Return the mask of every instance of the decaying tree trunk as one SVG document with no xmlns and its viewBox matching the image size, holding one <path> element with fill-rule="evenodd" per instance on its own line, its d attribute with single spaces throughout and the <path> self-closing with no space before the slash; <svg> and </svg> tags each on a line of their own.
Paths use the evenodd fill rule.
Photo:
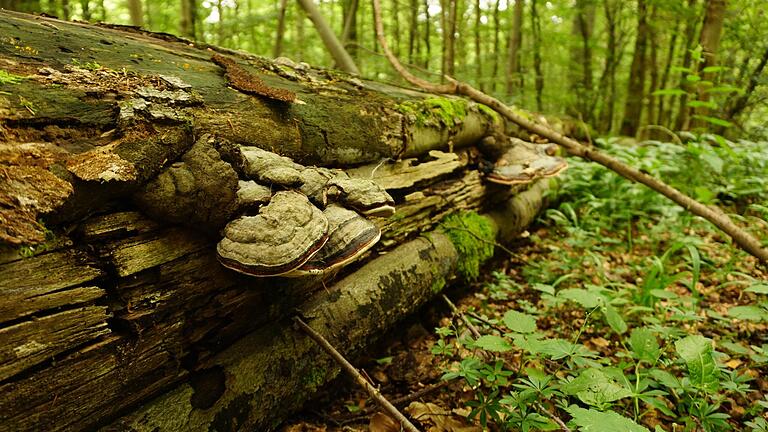
<svg viewBox="0 0 768 432">
<path fill-rule="evenodd" d="M 499 128 L 498 118 L 475 104 L 361 80 L 341 74 L 193 44 L 167 35 L 150 34 L 131 27 L 95 26 L 0 11 L 0 179 L 0 357 L 0 431 L 123 430 L 269 430 L 338 371 L 307 337 L 291 328 L 291 316 L 296 313 L 346 353 L 352 354 L 441 290 L 459 271 L 458 262 L 481 259 L 470 252 L 481 245 L 508 240 L 524 229 L 541 206 L 544 181 L 524 191 L 486 184 L 477 170 L 472 145 Z M 362 260 L 327 278 L 252 278 L 230 271 L 217 263 L 215 247 L 222 226 L 237 213 L 232 204 L 238 174 L 224 156 L 227 149 L 250 144 L 288 156 L 305 165 L 344 167 L 349 175 L 374 179 L 396 199 L 397 214 L 374 222 L 382 229 L 382 241 Z M 166 201 L 148 205 L 141 192 L 171 169 L 187 164 L 206 174 L 204 185 L 177 180 Z M 461 244 L 438 224 L 446 215 L 475 209 L 486 233 Z"/>
</svg>

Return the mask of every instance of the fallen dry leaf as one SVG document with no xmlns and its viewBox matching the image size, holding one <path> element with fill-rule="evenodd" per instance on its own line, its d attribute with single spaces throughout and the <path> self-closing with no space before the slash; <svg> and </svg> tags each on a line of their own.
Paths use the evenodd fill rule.
<svg viewBox="0 0 768 432">
<path fill-rule="evenodd" d="M 400 424 L 395 420 L 388 416 L 380 412 L 376 412 L 378 413 L 373 414 L 370 420 L 369 425 L 369 432 L 399 432 L 401 428 Z"/>
</svg>

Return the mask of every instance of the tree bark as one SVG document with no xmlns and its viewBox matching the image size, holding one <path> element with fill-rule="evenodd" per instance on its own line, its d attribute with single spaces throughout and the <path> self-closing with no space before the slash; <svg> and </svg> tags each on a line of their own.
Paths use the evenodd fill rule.
<svg viewBox="0 0 768 432">
<path fill-rule="evenodd" d="M 120 26 L 92 26 L 0 11 L 0 33 L 21 38 L 37 47 L 34 53 L 0 44 L 0 60 L 24 81 L 0 84 L 1 172 L 16 185 L 17 206 L 34 201 L 39 207 L 10 208 L 33 212 L 31 220 L 15 213 L 3 229 L 30 226 L 29 238 L 18 238 L 21 231 L 5 232 L 3 241 L 30 244 L 25 249 L 7 246 L 0 250 L 0 424 L 14 431 L 113 430 L 267 430 L 337 373 L 309 341 L 290 328 L 290 317 L 298 308 L 308 323 L 348 353 L 355 352 L 434 295 L 455 276 L 457 260 L 464 259 L 438 225 L 447 214 L 472 210 L 480 213 L 502 242 L 526 226 L 541 206 L 546 181 L 525 192 L 484 183 L 468 152 L 460 150 L 497 131 L 499 121 L 463 98 L 444 98 L 444 104 L 459 104 L 450 123 L 422 101 L 439 97 L 316 69 L 274 63 L 258 57 Z M 244 144 L 275 150 L 305 165 L 347 167 L 348 175 L 374 179 L 396 198 L 397 215 L 374 221 L 384 232 L 376 249 L 360 261 L 325 279 L 250 278 L 228 270 L 217 263 L 215 248 L 221 226 L 232 215 L 229 201 L 213 208 L 195 208 L 208 202 L 201 189 L 172 195 L 159 210 L 141 201 L 141 193 L 173 169 L 197 162 L 219 200 L 235 194 L 236 164 L 224 160 Z M 237 62 L 244 80 L 262 80 L 267 89 L 292 91 L 302 103 L 287 103 L 239 90 L 244 83 L 227 78 L 208 50 Z M 194 220 L 147 217 L 174 208 Z M 101 68 L 73 67 L 72 56 L 81 64 L 96 62 Z M 111 50 L 88 50 L 107 43 Z M 0 200 L 6 202 L 4 185 L 0 185 Z M 37 216 L 44 217 L 45 228 L 37 224 Z M 460 155 L 447 152 L 451 144 Z"/>
<path fill-rule="evenodd" d="M 627 95 L 621 129 L 621 134 L 631 136 L 635 135 L 641 123 L 641 118 L 643 110 L 643 100 L 645 96 L 646 60 L 646 52 L 648 35 L 647 12 L 647 7 L 646 0 L 637 0 L 638 14 L 638 20 L 634 54 L 630 70 L 630 76 L 628 86 Z"/>
<path fill-rule="evenodd" d="M 313 0 L 299 0 L 299 3 L 310 18 L 329 52 L 340 69 L 353 74 L 359 74 L 359 71 L 350 55 L 336 37 L 331 28 L 317 7 Z"/>
<path fill-rule="evenodd" d="M 508 96 L 512 96 L 516 89 L 522 88 L 522 80 L 520 54 L 522 43 L 522 27 L 524 2 L 521 0 L 516 0 L 513 11 L 512 28 L 509 34 L 508 51 L 508 63 L 507 70 L 506 91 Z M 539 50 L 537 41 L 534 41 L 534 49 Z M 539 18 L 532 15 L 532 21 Z M 540 30 L 533 29 L 534 34 L 538 31 L 540 35 Z M 532 10 L 535 10 L 535 6 L 532 2 Z"/>
<path fill-rule="evenodd" d="M 689 0 L 687 5 L 686 14 L 685 37 L 685 51 L 682 66 L 685 69 L 692 68 L 691 62 L 692 60 L 692 51 L 696 42 L 695 37 L 699 22 L 699 15 L 697 9 L 697 0 Z M 688 93 L 681 95 L 679 102 L 678 109 L 674 127 L 678 130 L 684 130 L 688 128 L 689 122 Z M 679 82 L 679 88 L 689 91 L 690 87 L 684 73 Z"/>
<path fill-rule="evenodd" d="M 131 23 L 132 25 L 140 27 L 144 24 L 143 10 L 143 6 L 141 0 L 129 0 L 128 5 Z"/>
<path fill-rule="evenodd" d="M 719 49 L 727 4 L 727 0 L 708 0 L 705 16 L 700 35 L 700 44 L 702 48 L 703 61 L 700 66 L 701 77 L 704 82 L 714 83 L 716 79 L 717 73 L 706 69 L 715 66 L 717 62 L 717 56 Z M 709 107 L 698 107 L 693 110 L 696 117 L 693 126 L 704 128 L 711 126 L 708 122 L 702 120 L 700 116 L 705 116 L 709 114 Z M 698 85 L 698 101 L 705 102 L 709 99 L 709 95 L 706 91 L 707 87 L 702 85 Z"/>
<path fill-rule="evenodd" d="M 592 0 L 576 0 L 576 10 L 572 26 L 571 37 L 569 77 L 571 93 L 566 109 L 566 113 L 578 119 L 582 119 L 590 124 L 593 116 L 591 111 L 593 94 L 592 88 L 593 84 L 592 53 L 591 42 L 595 18 L 595 7 Z"/>
<path fill-rule="evenodd" d="M 285 20 L 287 8 L 287 0 L 279 0 L 278 20 L 276 34 L 275 45 L 273 53 L 273 57 L 277 58 L 281 56 L 283 48 L 284 41 L 285 27 Z"/>
<path fill-rule="evenodd" d="M 768 45 L 759 62 L 751 74 L 746 88 L 743 94 L 737 96 L 734 102 L 730 104 L 730 107 L 727 112 L 727 120 L 734 120 L 748 105 L 749 98 L 753 95 L 756 88 L 768 62 Z"/>
<path fill-rule="evenodd" d="M 539 112 L 543 112 L 543 97 L 544 77 L 542 69 L 541 48 L 541 31 L 540 18 L 537 9 L 537 0 L 531 0 L 531 17 L 533 48 L 533 63 L 535 74 L 535 93 L 536 107 Z"/>
</svg>

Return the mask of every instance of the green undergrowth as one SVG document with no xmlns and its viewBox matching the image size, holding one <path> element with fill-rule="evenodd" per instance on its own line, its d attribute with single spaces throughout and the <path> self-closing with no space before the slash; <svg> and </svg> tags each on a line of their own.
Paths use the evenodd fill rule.
<svg viewBox="0 0 768 432">
<path fill-rule="evenodd" d="M 466 404 L 470 419 L 492 430 L 563 430 L 553 418 L 567 424 L 571 431 L 768 431 L 768 280 L 766 270 L 707 222 L 690 215 L 666 199 L 599 166 L 570 159 L 571 165 L 553 199 L 554 207 L 542 214 L 530 242 L 507 272 L 497 272 L 469 302 L 467 316 L 482 334 L 478 339 L 455 323 L 437 329 L 438 339 L 431 349 L 445 368 L 444 380 L 462 380 L 471 395 Z M 627 148 L 610 140 L 598 141 L 609 153 L 664 180 L 707 203 L 720 205 L 732 218 L 767 243 L 768 192 L 761 182 L 768 177 L 768 143 L 734 142 L 720 143 L 706 136 L 696 136 L 681 144 L 646 142 Z"/>
<path fill-rule="evenodd" d="M 16 84 L 22 81 L 24 77 L 13 74 L 1 69 L 0 70 L 0 85 L 11 84 Z"/>
<path fill-rule="evenodd" d="M 448 216 L 441 222 L 440 227 L 448 236 L 459 254 L 457 270 L 463 279 L 468 281 L 476 279 L 480 274 L 480 268 L 483 263 L 493 256 L 495 241 L 495 233 L 492 223 L 486 218 L 474 212 L 460 212 Z"/>
</svg>

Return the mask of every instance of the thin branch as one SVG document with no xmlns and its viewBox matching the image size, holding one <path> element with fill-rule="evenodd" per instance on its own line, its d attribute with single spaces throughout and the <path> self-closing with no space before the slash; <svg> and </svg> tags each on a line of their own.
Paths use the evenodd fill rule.
<svg viewBox="0 0 768 432">
<path fill-rule="evenodd" d="M 663 126 L 659 125 L 644 125 L 638 129 L 637 136 L 642 136 L 641 133 L 645 130 L 657 130 L 661 131 L 665 133 L 669 136 L 680 146 L 684 146 L 683 142 L 677 134 L 669 129 Z"/>
<path fill-rule="evenodd" d="M 415 77 L 403 67 L 389 49 L 384 37 L 379 0 L 373 0 L 377 37 L 388 59 L 394 68 L 409 82 L 431 92 L 464 95 L 476 102 L 488 106 L 509 120 L 532 132 L 544 137 L 566 149 L 569 153 L 598 163 L 630 180 L 638 182 L 660 193 L 690 212 L 709 221 L 731 237 L 740 247 L 766 264 L 768 264 L 768 250 L 763 247 L 758 239 L 745 230 L 736 225 L 727 215 L 717 208 L 705 205 L 684 194 L 675 188 L 654 177 L 624 163 L 613 157 L 589 147 L 584 146 L 574 139 L 565 136 L 548 127 L 527 119 L 523 117 L 501 101 L 474 88 L 468 84 L 446 77 L 449 83 L 444 85 L 436 85 Z"/>
<path fill-rule="evenodd" d="M 297 316 L 292 319 L 300 328 L 332 357 L 344 370 L 356 380 L 358 384 L 365 388 L 368 393 L 387 413 L 400 422 L 401 426 L 406 430 L 410 432 L 419 432 L 419 430 L 395 407 L 385 398 L 381 394 L 374 386 L 361 375 L 359 371 L 340 354 L 327 340 L 308 325 L 300 318 Z"/>
<path fill-rule="evenodd" d="M 558 417 L 554 414 L 549 411 L 539 403 L 536 403 L 535 406 L 537 409 L 558 424 L 563 432 L 571 432 L 567 425 L 563 421 L 563 420 Z"/>
<path fill-rule="evenodd" d="M 451 301 L 447 296 L 443 294 L 442 296 L 445 301 L 448 305 L 454 314 L 459 316 L 471 332 L 476 338 L 480 338 L 481 334 L 478 330 L 468 319 Z"/>
<path fill-rule="evenodd" d="M 421 389 L 398 398 L 392 399 L 391 401 L 392 405 L 397 406 L 405 404 L 421 398 L 426 395 L 432 392 L 449 385 L 452 381 L 441 381 L 428 385 Z M 342 417 L 340 422 L 345 423 L 351 421 L 360 420 L 365 418 L 369 415 L 372 414 L 379 409 L 375 406 L 369 406 L 359 412 L 353 414 L 348 417 Z"/>
</svg>

